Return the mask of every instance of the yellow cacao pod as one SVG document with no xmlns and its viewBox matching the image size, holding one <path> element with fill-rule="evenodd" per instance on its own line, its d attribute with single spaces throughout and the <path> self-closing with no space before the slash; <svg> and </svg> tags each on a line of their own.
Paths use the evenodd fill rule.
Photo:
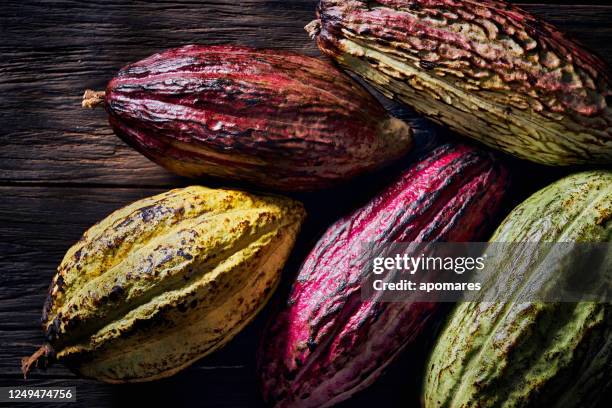
<svg viewBox="0 0 612 408">
<path fill-rule="evenodd" d="M 250 321 L 264 305 L 278 283 L 280 272 L 292 247 L 305 214 L 302 204 L 286 198 L 257 196 L 243 192 L 193 186 L 174 190 L 138 201 L 115 212 L 88 230 L 77 244 L 69 249 L 53 278 L 42 318 L 47 344 L 23 363 L 24 375 L 33 363 L 53 359 L 63 362 L 83 375 L 108 382 L 140 382 L 169 376 L 224 345 Z"/>
</svg>

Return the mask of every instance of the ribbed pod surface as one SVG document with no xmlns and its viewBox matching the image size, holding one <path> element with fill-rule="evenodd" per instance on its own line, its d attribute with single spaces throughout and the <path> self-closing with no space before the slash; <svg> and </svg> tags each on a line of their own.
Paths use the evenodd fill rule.
<svg viewBox="0 0 612 408">
<path fill-rule="evenodd" d="M 509 301 L 487 302 L 466 302 L 458 306 L 439 339 L 430 359 L 424 391 L 424 400 L 426 408 L 443 407 L 590 407 L 595 405 L 612 381 L 612 306 L 608 303 L 585 302 L 569 303 L 516 301 L 517 297 L 541 279 L 527 264 L 538 265 L 537 259 L 526 259 L 533 255 L 527 251 L 507 253 L 507 267 L 492 274 L 492 281 L 518 275 L 520 279 L 509 280 L 512 284 L 508 289 Z M 572 175 L 536 193 L 512 212 L 492 237 L 491 242 L 609 242 L 612 237 L 612 172 L 594 171 Z M 609 284 L 610 275 L 590 284 L 599 286 Z M 582 274 L 579 269 L 569 269 L 564 273 Z M 561 281 L 565 276 L 554 276 Z"/>
<path fill-rule="evenodd" d="M 80 241 L 68 250 L 53 279 L 43 314 L 43 327 L 54 357 L 79 371 L 82 375 L 110 382 L 145 381 L 171 375 L 201 357 L 221 347 L 249 322 L 265 303 L 275 288 L 304 216 L 302 204 L 282 197 L 261 197 L 238 191 L 210 189 L 195 186 L 171 191 L 138 201 L 113 213 L 85 232 Z"/>
<path fill-rule="evenodd" d="M 427 327 L 430 318 L 439 306 L 432 303 L 381 303 L 361 300 L 360 275 L 365 261 L 363 243 L 451 241 L 477 240 L 487 228 L 487 224 L 494 216 L 507 186 L 507 173 L 490 155 L 464 145 L 445 144 L 437 148 L 428 156 L 412 165 L 398 180 L 367 205 L 332 225 L 320 239 L 301 267 L 285 308 L 272 318 L 262 341 L 258 360 L 264 396 L 271 404 L 280 407 L 312 407 L 329 406 L 343 400 L 372 383 L 386 366 Z"/>
<path fill-rule="evenodd" d="M 377 100 L 349 77 L 327 62 L 295 53 L 230 46 L 200 46 L 192 45 L 165 51 L 123 68 L 106 88 L 105 104 L 112 127 L 119 136 L 150 159 L 177 174 L 190 177 L 211 176 L 241 181 L 278 190 L 313 190 L 327 187 L 388 163 L 400 157 L 410 149 L 412 142 L 411 131 L 405 123 L 389 116 Z"/>
<path fill-rule="evenodd" d="M 446 125 L 461 134 L 524 159 L 551 165 L 612 163 L 612 84 L 609 67 L 579 44 L 562 34 L 554 27 L 518 8 L 501 1 L 409 0 L 322 0 L 318 7 L 318 19 L 307 27 L 316 38 L 319 48 L 347 69 L 356 73 L 387 95 L 411 106 L 435 121 Z"/>
</svg>

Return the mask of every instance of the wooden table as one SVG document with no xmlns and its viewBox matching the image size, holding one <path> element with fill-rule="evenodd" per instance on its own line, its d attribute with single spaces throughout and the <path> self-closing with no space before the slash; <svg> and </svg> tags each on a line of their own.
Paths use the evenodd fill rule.
<svg viewBox="0 0 612 408">
<path fill-rule="evenodd" d="M 188 1 L 124 2 L 119 0 L 78 2 L 74 1 L 8 1 L 0 7 L 0 168 L 0 386 L 36 385 L 76 387 L 80 407 L 122 406 L 132 401 L 140 406 L 151 405 L 225 407 L 261 406 L 254 369 L 254 357 L 259 333 L 266 318 L 267 310 L 224 349 L 170 379 L 142 385 L 110 386 L 79 378 L 61 366 L 35 372 L 24 382 L 19 369 L 20 358 L 33 352 L 43 339 L 38 322 L 48 283 L 64 253 L 86 228 L 115 209 L 144 196 L 189 183 L 152 164 L 114 136 L 107 125 L 104 110 L 89 111 L 79 108 L 84 88 L 102 89 L 118 68 L 159 50 L 188 43 L 233 43 L 295 50 L 320 55 L 302 28 L 313 18 L 316 1 L 306 0 Z M 301 196 L 311 214 L 298 248 L 287 268 L 284 286 L 276 296 L 281 300 L 291 276 L 318 235 L 334 218 L 367 199 L 397 169 L 392 169 L 332 192 Z M 573 5 L 569 2 L 539 2 L 522 6 L 558 25 L 612 63 L 612 5 Z M 416 406 L 418 398 L 419 372 L 425 351 L 409 353 L 375 386 L 353 399 L 347 406 Z M 533 165 L 514 163 L 516 184 L 508 209 L 541 185 L 559 176 L 563 171 L 544 171 Z M 445 131 L 388 102 L 393 112 L 414 124 L 421 139 Z M 535 172 L 545 174 L 541 178 L 525 177 Z M 214 181 L 205 181 L 209 185 L 220 185 Z"/>
</svg>

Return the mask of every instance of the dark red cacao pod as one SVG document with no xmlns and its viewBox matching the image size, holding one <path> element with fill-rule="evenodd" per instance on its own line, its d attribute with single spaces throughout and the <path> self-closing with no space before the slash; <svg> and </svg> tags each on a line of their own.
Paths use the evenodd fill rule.
<svg viewBox="0 0 612 408">
<path fill-rule="evenodd" d="M 312 190 L 324 188 L 386 164 L 402 156 L 410 149 L 412 142 L 411 131 L 405 123 L 388 115 L 378 101 L 356 82 L 327 62 L 295 53 L 233 46 L 189 46 L 168 50 L 122 68 L 108 85 L 104 99 L 110 122 L 116 134 L 151 160 L 177 174 L 190 177 L 211 176 L 240 181 L 278 190 Z"/>
<path fill-rule="evenodd" d="M 462 241 L 470 242 L 485 238 L 508 186 L 508 173 L 491 155 L 464 145 L 444 144 L 413 165 L 393 184 L 368 204 L 332 225 L 318 242 L 303 264 L 292 288 L 285 308 L 271 318 L 261 343 L 258 360 L 263 393 L 266 400 L 277 407 L 317 407 L 334 405 L 374 382 L 384 368 L 423 333 L 441 307 L 440 303 L 410 302 L 386 303 L 361 300 L 360 277 L 367 260 L 362 254 L 364 243 Z"/>
<path fill-rule="evenodd" d="M 318 5 L 317 20 L 307 26 L 322 52 L 330 56 L 345 68 L 359 75 L 385 94 L 411 106 L 417 111 L 467 137 L 473 138 L 489 146 L 528 160 L 549 165 L 612 164 L 612 80 L 610 68 L 599 58 L 552 26 L 519 8 L 502 1 L 486 0 L 473 1 L 441 0 L 321 0 Z"/>
</svg>

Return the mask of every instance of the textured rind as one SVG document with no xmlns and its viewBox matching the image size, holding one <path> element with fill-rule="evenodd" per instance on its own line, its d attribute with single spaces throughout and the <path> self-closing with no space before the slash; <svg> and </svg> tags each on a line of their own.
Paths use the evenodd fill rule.
<svg viewBox="0 0 612 408">
<path fill-rule="evenodd" d="M 80 241 L 68 250 L 53 279 L 43 314 L 43 328 L 57 358 L 86 376 L 109 382 L 133 382 L 150 380 L 170 375 L 223 345 L 251 320 L 267 300 L 277 285 L 282 267 L 292 247 L 305 213 L 300 203 L 286 198 L 255 196 L 244 192 L 192 186 L 143 199 L 113 213 L 85 232 Z"/>
<path fill-rule="evenodd" d="M 612 84 L 609 67 L 579 44 L 569 39 L 552 26 L 518 8 L 500 1 L 410 0 L 322 0 L 318 7 L 318 22 L 312 33 L 316 35 L 319 48 L 347 69 L 356 73 L 387 95 L 411 106 L 434 121 L 448 126 L 462 135 L 473 138 L 489 146 L 528 160 L 549 165 L 612 163 Z"/>
<path fill-rule="evenodd" d="M 259 50 L 235 46 L 201 46 L 191 45 L 165 51 L 123 68 L 107 86 L 105 100 L 110 123 L 119 136 L 150 159 L 177 174 L 190 177 L 211 176 L 241 181 L 279 190 L 314 190 L 330 186 L 393 161 L 407 152 L 412 144 L 412 132 L 405 123 L 389 116 L 377 100 L 356 82 L 329 63 L 310 57 L 281 51 Z"/>
<path fill-rule="evenodd" d="M 262 340 L 258 360 L 264 398 L 276 407 L 317 407 L 334 405 L 371 384 L 394 358 L 423 332 L 439 308 L 438 304 L 413 302 L 383 303 L 361 300 L 360 275 L 365 261 L 363 244 L 391 242 L 469 241 L 481 238 L 498 208 L 507 186 L 507 173 L 491 155 L 463 145 L 445 144 L 432 151 L 428 156 L 412 165 L 401 177 L 367 205 L 332 225 L 321 238 L 305 261 L 294 284 L 285 308 L 272 318 Z"/>
<path fill-rule="evenodd" d="M 424 389 L 424 404 L 426 408 L 495 407 L 594 407 L 612 381 L 612 306 L 608 303 L 582 302 L 578 303 L 505 302 L 466 302 L 457 307 L 430 357 Z M 612 173 L 600 171 L 572 175 L 536 193 L 512 212 L 492 237 L 491 242 L 609 242 L 612 237 Z M 528 288 L 537 276 L 522 269 L 523 258 L 532 254 L 507 253 L 507 268 L 500 270 L 498 279 L 516 275 L 522 276 L 509 291 L 511 299 L 516 299 L 522 288 Z"/>
</svg>

